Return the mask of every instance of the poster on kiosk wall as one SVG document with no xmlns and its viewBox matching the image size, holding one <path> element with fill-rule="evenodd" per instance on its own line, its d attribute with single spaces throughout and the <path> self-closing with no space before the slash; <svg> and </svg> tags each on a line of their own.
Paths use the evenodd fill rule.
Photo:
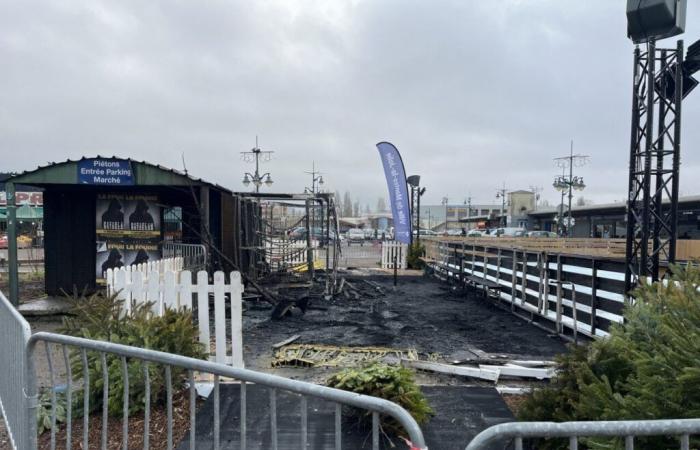
<svg viewBox="0 0 700 450">
<path fill-rule="evenodd" d="M 96 274 L 98 278 L 103 278 L 107 269 L 143 263 L 160 259 L 159 244 L 161 237 L 161 209 L 158 205 L 158 198 L 154 195 L 100 194 L 97 199 L 96 212 L 96 237 L 97 245 Z"/>
</svg>

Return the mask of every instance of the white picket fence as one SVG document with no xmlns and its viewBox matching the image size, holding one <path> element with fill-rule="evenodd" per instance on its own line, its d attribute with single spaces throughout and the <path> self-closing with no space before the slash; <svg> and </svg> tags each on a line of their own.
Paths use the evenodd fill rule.
<svg viewBox="0 0 700 450">
<path fill-rule="evenodd" d="M 382 244 L 381 267 L 385 269 L 394 269 L 395 260 L 397 268 L 402 269 L 407 269 L 407 257 L 408 247 L 406 244 L 396 241 L 384 241 Z"/>
<path fill-rule="evenodd" d="M 170 270 L 144 272 L 126 268 L 120 268 L 115 270 L 109 269 L 107 274 L 108 292 L 117 294 L 119 298 L 124 300 L 126 312 L 130 311 L 134 305 L 153 301 L 153 314 L 162 315 L 167 307 L 192 309 L 193 304 L 197 304 L 197 313 L 200 341 L 211 354 L 211 333 L 210 312 L 214 314 L 214 353 L 211 359 L 217 362 L 243 368 L 242 310 L 242 297 L 243 289 L 240 272 L 231 272 L 229 285 L 225 281 L 225 274 L 220 271 L 214 273 L 213 284 L 209 284 L 208 272 L 198 271 L 193 285 L 191 272 Z M 226 328 L 226 303 L 227 293 L 230 300 L 231 319 L 229 334 Z M 231 335 L 231 350 L 229 354 L 227 343 L 227 334 Z M 213 311 L 210 311 L 210 293 L 214 300 Z"/>
<path fill-rule="evenodd" d="M 179 272 L 184 269 L 184 257 L 173 257 L 171 258 L 166 258 L 139 264 L 130 265 L 120 268 L 128 273 L 139 272 L 143 274 L 149 274 L 152 272 L 158 272 L 161 278 L 166 271 L 172 271 Z M 113 285 L 113 277 L 115 272 L 117 271 L 108 269 L 104 275 L 108 286 Z"/>
</svg>

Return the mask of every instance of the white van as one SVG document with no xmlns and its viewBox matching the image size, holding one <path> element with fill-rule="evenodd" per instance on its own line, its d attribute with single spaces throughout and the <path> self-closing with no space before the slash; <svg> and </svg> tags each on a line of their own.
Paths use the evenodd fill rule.
<svg viewBox="0 0 700 450">
<path fill-rule="evenodd" d="M 527 234 L 527 230 L 523 228 L 515 227 L 503 227 L 492 230 L 491 234 L 492 236 L 503 237 L 525 237 Z"/>
</svg>

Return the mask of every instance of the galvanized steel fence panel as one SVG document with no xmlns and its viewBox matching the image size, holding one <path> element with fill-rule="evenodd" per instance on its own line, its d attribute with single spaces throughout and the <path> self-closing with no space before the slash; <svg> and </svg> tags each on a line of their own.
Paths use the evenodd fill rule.
<svg viewBox="0 0 700 450">
<path fill-rule="evenodd" d="M 183 257 L 183 269 L 193 271 L 205 270 L 207 266 L 207 253 L 206 246 L 201 244 L 188 244 L 180 243 L 166 242 L 162 244 L 162 257 L 165 258 Z"/>
<path fill-rule="evenodd" d="M 551 422 L 515 422 L 495 425 L 479 433 L 467 446 L 465 450 L 480 450 L 490 448 L 494 444 L 510 440 L 514 441 L 515 450 L 523 450 L 523 439 L 534 438 L 568 438 L 570 449 L 574 450 L 578 448 L 579 438 L 586 437 L 617 437 L 624 441 L 625 450 L 633 450 L 635 446 L 635 438 L 645 436 L 661 436 L 676 437 L 678 441 L 677 448 L 684 450 L 690 450 L 690 436 L 700 434 L 700 419 L 667 419 L 662 420 L 599 421 L 587 421 L 555 423 Z"/>
<path fill-rule="evenodd" d="M 214 384 L 212 393 L 214 405 L 214 448 L 218 450 L 221 444 L 220 382 L 222 377 L 231 378 L 240 382 L 240 440 L 242 449 L 246 449 L 247 420 L 246 387 L 251 382 L 269 388 L 271 448 L 277 448 L 278 440 L 277 417 L 277 400 L 278 390 L 299 394 L 299 410 L 288 412 L 295 415 L 301 412 L 300 435 L 302 445 L 308 443 L 308 416 L 307 397 L 315 397 L 335 404 L 335 449 L 340 450 L 342 446 L 342 404 L 370 411 L 372 415 L 372 448 L 377 450 L 379 446 L 379 414 L 391 416 L 400 424 L 409 436 L 412 450 L 427 449 L 420 427 L 406 410 L 387 400 L 272 375 L 157 351 L 51 333 L 41 332 L 31 337 L 27 346 L 29 360 L 27 389 L 30 396 L 37 396 L 37 390 L 34 360 L 39 357 L 40 342 L 46 346 L 49 363 L 51 356 L 49 346 L 60 345 L 67 356 L 71 351 L 82 359 L 83 369 L 87 374 L 88 353 L 97 353 L 102 362 L 103 394 L 101 441 L 102 448 L 106 448 L 108 439 L 109 375 L 107 365 L 107 354 L 111 359 L 118 358 L 121 362 L 123 381 L 122 385 L 124 404 L 122 416 L 123 423 L 121 440 L 125 449 L 129 438 L 129 389 L 134 386 L 129 380 L 128 361 L 138 361 L 143 365 L 145 390 L 144 403 L 144 424 L 143 449 L 151 448 L 148 436 L 151 413 L 148 367 L 155 364 L 163 367 L 166 385 L 166 410 L 167 422 L 164 437 L 170 449 L 173 445 L 173 391 L 182 387 L 172 385 L 172 369 L 176 367 L 187 370 L 189 400 L 190 448 L 194 449 L 196 444 L 195 373 L 212 375 Z M 67 371 L 65 383 L 57 380 L 51 362 L 49 366 L 52 388 L 52 404 L 56 404 L 56 386 L 64 383 L 67 387 L 67 396 L 71 395 L 73 382 L 71 372 Z M 26 448 L 35 449 L 37 444 L 36 421 L 30 421 L 30 445 Z M 89 418 L 86 414 L 83 418 L 83 448 L 88 448 Z M 51 449 L 56 448 L 56 428 L 51 430 Z M 84 395 L 84 410 L 90 410 L 89 395 Z M 87 393 L 92 380 L 86 380 L 81 388 Z M 72 416 L 68 414 L 66 424 L 67 430 L 72 426 Z"/>
<path fill-rule="evenodd" d="M 343 242 L 338 250 L 334 247 L 329 250 L 332 252 L 338 251 L 338 267 L 347 268 L 353 267 L 358 268 L 377 268 L 381 267 L 382 251 L 382 243 L 379 241 L 368 240 L 360 242 Z M 334 255 L 331 253 L 331 257 Z"/>
<path fill-rule="evenodd" d="M 26 374 L 26 347 L 31 335 L 30 326 L 2 293 L 0 291 L 0 414 L 4 419 L 11 445 L 16 449 L 24 449 L 29 447 L 29 432 L 26 413 L 29 405 L 29 399 L 25 396 Z"/>
</svg>

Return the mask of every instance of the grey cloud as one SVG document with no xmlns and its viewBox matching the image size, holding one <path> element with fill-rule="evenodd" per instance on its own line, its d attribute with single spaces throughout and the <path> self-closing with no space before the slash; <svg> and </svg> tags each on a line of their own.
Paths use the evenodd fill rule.
<svg viewBox="0 0 700 450">
<path fill-rule="evenodd" d="M 625 38 L 624 2 L 557 0 L 521 1 L 325 1 L 209 2 L 69 1 L 57 2 L 4 2 L 0 23 L 0 145 L 5 169 L 24 170 L 48 161 L 98 153 L 119 154 L 180 168 L 180 153 L 185 153 L 191 172 L 238 190 L 245 165 L 238 154 L 252 146 L 257 133 L 263 147 L 276 150 L 275 159 L 264 166 L 276 178 L 275 190 L 302 190 L 313 159 L 324 173 L 330 190 L 350 191 L 365 203 L 373 203 L 387 191 L 374 143 L 391 139 L 401 150 L 409 173 L 420 173 L 428 189 L 427 202 L 437 202 L 445 194 L 458 201 L 470 193 L 478 202 L 490 202 L 503 180 L 512 189 L 544 186 L 544 198 L 557 199 L 550 180 L 558 172 L 551 159 L 566 153 L 572 137 L 577 151 L 591 155 L 590 164 L 580 170 L 589 186 L 584 195 L 601 203 L 625 197 L 633 45 Z M 700 164 L 695 148 L 700 136 L 694 124 L 700 117 L 700 101 L 694 93 L 684 105 L 682 192 L 700 193 L 700 182 L 692 174 Z M 700 36 L 700 10 L 691 4 L 688 11 L 687 45 Z"/>
</svg>

